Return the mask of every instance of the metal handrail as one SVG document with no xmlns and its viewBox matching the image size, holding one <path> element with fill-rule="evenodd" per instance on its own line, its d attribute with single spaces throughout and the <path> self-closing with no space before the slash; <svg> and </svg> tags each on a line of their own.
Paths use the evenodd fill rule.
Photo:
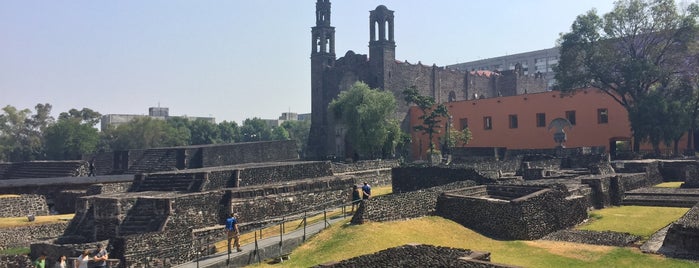
<svg viewBox="0 0 699 268">
<path fill-rule="evenodd" d="M 249 242 L 254 243 L 258 262 L 262 262 L 260 256 L 257 252 L 259 252 L 259 245 L 258 240 L 262 238 L 262 231 L 279 225 L 280 231 L 279 252 L 280 256 L 283 255 L 283 245 L 285 229 L 285 223 L 300 220 L 302 222 L 293 230 L 298 230 L 302 223 L 303 225 L 303 241 L 306 242 L 306 228 L 308 224 L 308 217 L 311 217 L 323 214 L 324 229 L 330 225 L 327 213 L 330 210 L 341 208 L 342 217 L 346 217 L 346 207 L 351 206 L 354 202 L 347 202 L 330 206 L 327 205 L 335 202 L 328 202 L 322 203 L 310 208 L 269 219 L 241 224 L 242 226 L 255 225 L 265 222 L 270 222 L 268 223 L 257 227 L 250 231 L 240 234 L 246 234 L 254 232 L 254 241 Z M 204 245 L 199 244 L 199 249 L 205 249 L 223 240 L 218 240 L 216 241 L 208 242 Z M 202 254 L 198 251 L 196 261 L 198 266 Z M 227 256 L 227 263 L 230 263 L 230 253 Z M 239 241 L 240 245 L 249 244 L 249 243 L 241 243 L 244 241 Z M 320 207 L 324 209 L 316 209 Z M 260 235 L 258 238 L 258 230 Z"/>
</svg>

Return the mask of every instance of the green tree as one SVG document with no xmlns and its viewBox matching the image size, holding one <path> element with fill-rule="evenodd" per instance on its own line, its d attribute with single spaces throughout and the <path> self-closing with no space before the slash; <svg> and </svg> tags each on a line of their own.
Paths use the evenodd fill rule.
<svg viewBox="0 0 699 268">
<path fill-rule="evenodd" d="M 570 90 L 582 87 L 595 87 L 605 92 L 630 112 L 647 96 L 662 84 L 692 69 L 693 60 L 686 60 L 694 55 L 693 49 L 697 34 L 696 19 L 699 13 L 699 7 L 694 3 L 679 11 L 673 0 L 621 0 L 616 2 L 613 10 L 600 18 L 594 9 L 577 17 L 571 27 L 571 32 L 562 35 L 560 41 L 560 58 L 558 64 L 554 69 L 556 73 L 557 87 L 562 90 Z M 636 127 L 646 124 L 640 116 L 630 116 L 635 140 L 644 140 L 641 132 L 636 131 Z M 638 141 L 633 148 L 638 151 Z"/>
<path fill-rule="evenodd" d="M 375 89 L 371 89 L 367 84 L 360 82 L 356 82 L 350 89 L 340 93 L 339 96 L 330 103 L 329 108 L 331 114 L 345 126 L 347 131 L 345 137 L 358 155 L 373 158 L 382 156 L 392 131 L 398 128 L 398 123 L 393 117 L 396 106 L 395 99 L 392 93 Z M 391 151 L 395 147 L 391 140 Z"/>
<path fill-rule="evenodd" d="M 242 127 L 240 128 L 241 138 L 243 142 L 263 141 L 267 141 L 271 140 L 272 136 L 272 132 L 270 128 L 265 121 L 259 118 L 255 117 L 256 118 L 249 119 L 249 118 L 244 121 Z"/>
<path fill-rule="evenodd" d="M 240 140 L 240 129 L 237 123 L 233 121 L 229 122 L 228 121 L 224 121 L 218 124 L 221 142 L 224 143 L 233 143 Z"/>
<path fill-rule="evenodd" d="M 47 159 L 58 160 L 76 160 L 81 159 L 84 154 L 95 152 L 100 139 L 97 129 L 93 127 L 94 121 L 88 120 L 83 122 L 81 117 L 61 117 L 56 123 L 47 127 L 44 134 Z"/>
<path fill-rule="evenodd" d="M 422 115 L 418 118 L 423 121 L 421 125 L 413 126 L 414 130 L 423 132 L 423 134 L 428 134 L 429 144 L 429 150 L 430 154 L 434 154 L 435 145 L 434 144 L 433 137 L 435 133 L 440 133 L 442 127 L 441 123 L 443 118 L 449 118 L 448 108 L 443 104 L 437 104 L 433 97 L 419 95 L 418 89 L 413 86 L 403 91 L 404 98 L 408 104 L 415 104 L 422 111 Z"/>
<path fill-rule="evenodd" d="M 75 109 L 71 109 L 67 112 L 62 112 L 64 113 L 59 114 L 59 120 L 72 118 L 80 120 L 83 124 L 87 124 L 91 126 L 94 126 L 98 124 L 101 118 L 101 114 L 100 113 L 88 108 L 84 108 L 80 110 Z"/>
<path fill-rule="evenodd" d="M 3 113 L 0 116 L 0 161 L 10 161 L 15 162 L 36 160 L 44 158 L 42 131 L 54 120 L 50 116 L 51 104 L 37 104 L 35 108 L 37 112 L 33 116 L 31 110 L 27 109 L 19 110 L 13 106 L 7 105 L 2 109 Z"/>
<path fill-rule="evenodd" d="M 290 136 L 287 130 L 284 128 L 280 126 L 276 127 L 273 127 L 271 131 L 271 140 L 289 140 L 290 138 Z"/>
<path fill-rule="evenodd" d="M 289 139 L 294 140 L 296 144 L 299 151 L 299 156 L 305 157 L 307 150 L 307 142 L 310 131 L 310 120 L 302 120 L 300 121 L 285 121 L 280 125 L 287 131 L 289 135 Z"/>
<path fill-rule="evenodd" d="M 192 121 L 189 125 L 189 130 L 191 134 L 190 140 L 189 144 L 194 145 L 211 144 L 215 144 L 220 142 L 220 130 L 218 126 L 208 121 L 199 119 Z"/>
<path fill-rule="evenodd" d="M 188 141 L 190 140 L 190 136 L 188 128 L 182 126 L 176 127 L 164 120 L 147 117 L 139 117 L 123 125 L 105 130 L 104 137 L 110 139 L 109 142 L 111 150 L 143 149 L 160 147 L 181 146 L 188 145 Z"/>
</svg>

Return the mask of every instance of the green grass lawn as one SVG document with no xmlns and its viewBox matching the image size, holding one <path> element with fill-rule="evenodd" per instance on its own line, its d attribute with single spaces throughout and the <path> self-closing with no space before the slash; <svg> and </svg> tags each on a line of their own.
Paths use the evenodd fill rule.
<svg viewBox="0 0 699 268">
<path fill-rule="evenodd" d="M 662 207 L 634 206 L 623 206 L 621 207 L 612 207 L 594 211 L 590 213 L 590 221 L 576 228 L 583 230 L 625 232 L 640 236 L 645 240 L 655 232 L 676 220 L 686 213 L 690 209 L 686 208 Z"/>
<path fill-rule="evenodd" d="M 281 266 L 286 267 L 307 267 L 333 261 L 338 261 L 409 243 L 417 243 L 485 251 L 491 252 L 491 262 L 529 267 L 699 267 L 697 263 L 681 260 L 665 258 L 658 255 L 644 254 L 634 247 L 622 248 L 550 241 L 503 241 L 491 239 L 451 221 L 438 217 L 432 216 L 411 220 L 379 223 L 373 222 L 361 225 L 348 225 L 348 220 L 337 223 L 314 237 L 291 253 L 291 259 L 280 265 L 262 264 L 261 267 Z M 578 229 L 597 230 L 607 230 L 630 233 L 646 237 L 680 217 L 689 209 L 683 208 L 665 208 L 628 206 L 609 208 L 593 212 L 596 218 Z"/>
</svg>

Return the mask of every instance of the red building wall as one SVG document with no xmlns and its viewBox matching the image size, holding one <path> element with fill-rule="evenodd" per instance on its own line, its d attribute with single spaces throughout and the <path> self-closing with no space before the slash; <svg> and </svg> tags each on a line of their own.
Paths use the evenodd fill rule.
<svg viewBox="0 0 699 268">
<path fill-rule="evenodd" d="M 575 111 L 575 125 L 570 129 L 565 129 L 567 136 L 566 147 L 603 146 L 609 150 L 611 139 L 631 140 L 631 131 L 626 110 L 610 96 L 597 89 L 590 88 L 577 90 L 570 93 L 563 93 L 558 91 L 474 100 L 452 102 L 446 103 L 452 118 L 452 126 L 460 130 L 465 118 L 472 133 L 472 140 L 464 147 L 505 147 L 511 149 L 534 149 L 553 148 L 558 145 L 553 139 L 554 129 L 548 130 L 549 123 L 557 117 L 566 118 L 566 111 Z M 410 133 L 413 139 L 411 150 L 413 159 L 424 159 L 429 146 L 427 135 L 420 132 Z M 419 118 L 421 111 L 416 107 L 412 107 L 410 111 L 410 126 L 421 125 Z M 607 123 L 599 122 L 599 109 L 607 109 Z M 545 126 L 537 126 L 537 113 L 545 113 Z M 517 128 L 510 127 L 510 114 L 517 117 Z M 485 129 L 484 117 L 491 117 L 492 129 Z M 680 148 L 686 148 L 686 134 L 680 143 Z M 437 145 L 440 137 L 444 132 L 443 128 L 440 134 L 435 135 L 434 141 Z M 641 149 L 651 149 L 650 145 L 644 144 Z"/>
</svg>

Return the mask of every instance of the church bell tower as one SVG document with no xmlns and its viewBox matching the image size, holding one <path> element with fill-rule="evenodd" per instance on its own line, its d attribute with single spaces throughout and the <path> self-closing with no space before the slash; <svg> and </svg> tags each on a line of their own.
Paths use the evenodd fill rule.
<svg viewBox="0 0 699 268">
<path fill-rule="evenodd" d="M 374 10 L 370 11 L 370 31 L 369 54 L 370 68 L 373 75 L 367 83 L 373 88 L 380 88 L 384 89 L 386 80 L 390 75 L 389 64 L 393 64 L 395 60 L 395 51 L 396 45 L 394 39 L 394 11 L 387 9 L 384 5 L 380 5 Z"/>
<path fill-rule="evenodd" d="M 333 146 L 334 133 L 331 129 L 331 120 L 326 109 L 334 96 L 328 92 L 325 83 L 328 70 L 334 66 L 336 58 L 335 51 L 335 29 L 331 25 L 331 5 L 330 0 L 317 0 L 316 5 L 316 23 L 312 30 L 311 70 L 312 104 L 311 131 L 310 129 L 308 144 L 308 150 L 312 158 L 320 159 L 325 157 L 330 154 L 330 150 Z"/>
</svg>

